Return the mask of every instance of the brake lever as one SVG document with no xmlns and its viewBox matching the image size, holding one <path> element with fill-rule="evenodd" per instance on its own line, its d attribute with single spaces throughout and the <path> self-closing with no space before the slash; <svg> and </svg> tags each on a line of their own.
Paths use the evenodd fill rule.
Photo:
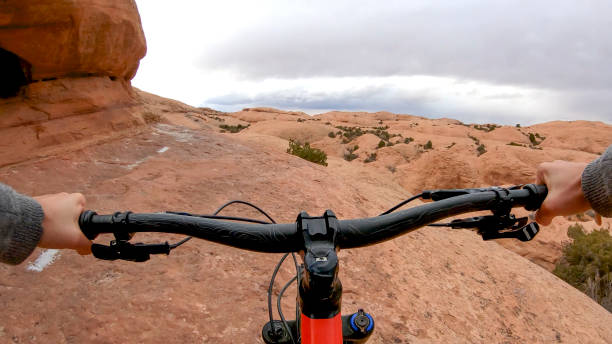
<svg viewBox="0 0 612 344">
<path fill-rule="evenodd" d="M 500 232 L 498 231 L 483 231 L 479 230 L 479 233 L 485 241 L 488 240 L 504 238 L 513 238 L 525 242 L 532 240 L 536 236 L 539 231 L 539 225 L 535 222 L 531 222 L 531 223 L 513 230 Z"/>
<path fill-rule="evenodd" d="M 482 216 L 454 220 L 449 223 L 443 225 L 456 229 L 470 229 L 475 228 L 484 240 L 490 240 L 504 238 L 513 238 L 524 242 L 532 240 L 539 231 L 539 226 L 536 222 L 528 223 L 528 217 L 516 218 L 514 215 L 510 214 L 506 216 L 498 216 L 494 215 Z"/>
<path fill-rule="evenodd" d="M 143 262 L 149 260 L 151 254 L 169 254 L 172 248 L 168 242 L 161 244 L 151 244 L 137 243 L 133 244 L 127 241 L 121 240 L 112 240 L 109 246 L 98 244 L 92 244 L 91 249 L 94 256 L 99 259 L 108 260 L 115 260 L 119 259 L 136 262 Z"/>
</svg>

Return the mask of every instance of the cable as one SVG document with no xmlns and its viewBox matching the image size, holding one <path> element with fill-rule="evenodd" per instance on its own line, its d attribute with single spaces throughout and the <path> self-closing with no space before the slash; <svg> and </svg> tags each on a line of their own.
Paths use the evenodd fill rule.
<svg viewBox="0 0 612 344">
<path fill-rule="evenodd" d="M 211 215 L 198 215 L 182 212 L 166 212 L 173 214 L 206 218 L 228 220 L 266 224 L 271 223 L 275 224 L 277 222 L 260 208 L 249 202 L 238 200 L 233 200 L 224 204 L 220 207 Z M 233 204 L 243 204 L 252 207 L 268 218 L 270 222 L 240 217 L 220 216 L 216 215 L 228 206 Z M 284 286 L 279 295 L 278 302 L 278 310 L 283 324 L 287 331 L 288 331 L 292 341 L 295 344 L 292 332 L 285 319 L 280 305 L 280 301 L 284 292 L 294 280 L 300 281 L 300 268 L 295 253 L 291 253 L 296 270 L 296 275 Z M 268 290 L 268 306 L 270 323 L 273 331 L 274 331 L 274 324 L 272 310 L 272 294 L 275 278 L 282 264 L 290 253 L 285 253 L 277 264 L 273 272 Z M 298 327 L 300 326 L 299 307 L 297 299 L 296 300 L 296 323 Z M 177 246 L 189 240 L 192 237 L 188 237 L 181 242 L 177 244 Z M 299 292 L 299 282 L 298 284 L 298 294 Z"/>
<path fill-rule="evenodd" d="M 394 211 L 404 205 L 412 201 L 421 197 L 422 197 L 423 193 L 421 193 L 406 200 L 401 202 L 395 206 L 384 212 L 379 215 L 380 216 L 388 214 Z"/>
<path fill-rule="evenodd" d="M 217 209 L 213 215 L 201 215 L 193 214 L 185 212 L 180 212 L 166 211 L 166 213 L 171 214 L 187 216 L 206 218 L 212 219 L 227 220 L 246 222 L 256 223 L 263 224 L 269 224 L 270 222 L 247 218 L 240 217 L 222 216 L 216 215 L 222 210 L 228 206 L 235 203 L 239 203 L 247 205 L 253 207 L 267 217 L 272 223 L 276 223 L 267 213 L 258 207 L 248 202 L 238 200 L 234 200 L 224 204 L 218 209 Z M 183 244 L 193 238 L 190 236 L 175 244 L 169 246 L 171 250 Z M 296 264 L 297 267 L 297 261 Z"/>
<path fill-rule="evenodd" d="M 283 324 L 288 332 L 293 343 L 296 344 L 296 341 L 294 340 L 292 332 L 288 324 L 283 315 L 282 310 L 281 303 L 282 297 L 287 288 L 295 281 L 297 280 L 297 275 L 296 275 L 282 288 L 277 299 L 277 306 L 279 314 L 280 317 Z"/>
<path fill-rule="evenodd" d="M 280 267 L 286 258 L 288 257 L 289 253 L 285 253 L 282 257 L 277 264 L 273 272 L 268 290 L 268 307 L 270 322 L 273 332 L 274 330 L 274 326 L 272 310 L 272 293 L 274 281 Z"/>
<path fill-rule="evenodd" d="M 216 215 L 222 210 L 229 205 L 238 203 L 239 204 L 243 204 L 252 207 L 257 210 L 269 219 L 272 223 L 276 223 L 267 213 L 258 207 L 248 202 L 239 200 L 233 200 L 226 203 L 217 209 L 214 213 L 214 215 Z"/>
<path fill-rule="evenodd" d="M 269 223 L 271 222 L 254 219 L 238 217 L 227 216 L 211 215 L 207 215 L 193 214 L 182 212 L 176 212 L 168 211 L 165 213 L 171 214 L 196 217 L 212 219 L 227 220 L 235 221 L 248 222 L 262 224 L 271 224 Z"/>
<path fill-rule="evenodd" d="M 296 259 L 295 253 L 292 253 L 292 258 L 293 258 L 296 270 L 296 276 L 295 276 L 298 282 L 296 285 L 297 285 L 297 295 L 299 295 L 299 281 L 301 281 L 301 274 L 300 267 L 298 264 L 297 257 Z M 300 327 L 300 320 L 301 320 L 299 307 L 299 303 L 297 297 L 296 297 L 295 310 L 296 314 L 296 318 L 295 318 L 297 329 L 301 328 Z M 299 336 L 298 339 L 298 343 L 299 343 L 301 339 Z"/>
<path fill-rule="evenodd" d="M 175 244 L 169 245 L 170 249 L 173 249 L 183 244 L 193 238 L 190 236 L 188 237 L 187 237 L 179 242 Z"/>
</svg>

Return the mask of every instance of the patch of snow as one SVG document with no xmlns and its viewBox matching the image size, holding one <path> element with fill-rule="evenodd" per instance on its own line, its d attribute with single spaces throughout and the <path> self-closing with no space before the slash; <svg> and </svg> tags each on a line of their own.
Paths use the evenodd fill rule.
<svg viewBox="0 0 612 344">
<path fill-rule="evenodd" d="M 157 151 L 157 152 L 161 154 L 162 153 L 166 152 L 166 151 L 170 148 L 166 146 L 162 148 Z"/>
<path fill-rule="evenodd" d="M 41 272 L 45 268 L 52 263 L 59 257 L 59 250 L 55 249 L 46 249 L 48 250 L 43 250 L 39 257 L 35 261 L 34 263 L 31 263 L 25 268 L 29 271 Z"/>
</svg>

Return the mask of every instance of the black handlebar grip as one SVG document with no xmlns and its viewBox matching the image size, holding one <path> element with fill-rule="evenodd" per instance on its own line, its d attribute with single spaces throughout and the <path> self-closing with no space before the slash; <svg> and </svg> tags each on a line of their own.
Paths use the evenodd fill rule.
<svg viewBox="0 0 612 344">
<path fill-rule="evenodd" d="M 548 191 L 546 185 L 527 184 L 522 188 L 530 191 L 530 199 L 525 206 L 525 210 L 533 211 L 539 209 L 541 205 L 547 196 Z"/>
<path fill-rule="evenodd" d="M 94 216 L 98 216 L 96 212 L 89 210 L 85 210 L 79 217 L 79 226 L 84 235 L 90 240 L 93 240 L 98 236 L 99 232 L 95 231 L 92 224 L 92 220 Z"/>
</svg>

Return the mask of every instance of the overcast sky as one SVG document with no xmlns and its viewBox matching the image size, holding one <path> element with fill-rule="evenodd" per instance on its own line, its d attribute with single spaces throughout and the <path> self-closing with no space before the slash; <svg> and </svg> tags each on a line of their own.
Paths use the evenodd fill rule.
<svg viewBox="0 0 612 344">
<path fill-rule="evenodd" d="M 558 119 L 569 120 L 582 119 L 612 121 L 612 1 L 361 1 L 273 0 L 243 1 L 177 1 L 137 0 L 147 42 L 148 51 L 133 82 L 138 88 L 196 106 L 206 106 L 225 111 L 236 111 L 245 107 L 266 106 L 317 113 L 329 110 L 368 111 L 387 111 L 431 117 L 448 117 L 471 123 L 529 124 Z"/>
</svg>

